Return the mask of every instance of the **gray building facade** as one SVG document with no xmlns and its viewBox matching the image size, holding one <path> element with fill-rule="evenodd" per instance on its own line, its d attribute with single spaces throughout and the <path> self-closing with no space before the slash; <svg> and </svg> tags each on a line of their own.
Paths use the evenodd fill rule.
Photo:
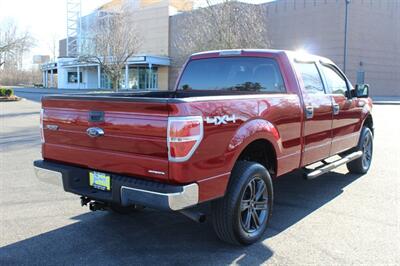
<svg viewBox="0 0 400 266">
<path fill-rule="evenodd" d="M 347 57 L 346 64 L 346 74 L 353 83 L 360 82 L 364 76 L 365 83 L 371 84 L 371 96 L 400 96 L 400 0 L 351 0 L 348 5 Z M 268 30 L 272 48 L 293 50 L 302 49 L 331 59 L 343 69 L 344 62 L 345 11 L 346 0 L 278 0 L 263 5 L 266 10 L 266 15 L 269 25 Z"/>
<path fill-rule="evenodd" d="M 364 82 L 370 84 L 371 96 L 400 96 L 400 0 L 350 0 L 348 6 L 347 54 L 346 67 L 346 74 L 353 83 Z M 268 38 L 270 42 L 270 47 L 276 49 L 298 50 L 300 49 L 332 59 L 343 70 L 344 60 L 345 16 L 346 0 L 277 0 L 272 2 L 258 5 L 264 10 L 268 26 Z M 170 42 L 169 55 L 174 63 L 174 58 L 178 56 L 172 44 L 180 33 L 179 24 L 180 17 L 185 14 L 179 14 L 170 17 Z M 173 64 L 170 68 L 170 88 L 172 88 L 178 75 L 180 66 Z"/>
</svg>

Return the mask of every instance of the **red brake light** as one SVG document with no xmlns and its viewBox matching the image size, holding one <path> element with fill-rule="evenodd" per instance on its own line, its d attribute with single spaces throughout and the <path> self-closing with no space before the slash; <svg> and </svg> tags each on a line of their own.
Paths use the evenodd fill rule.
<svg viewBox="0 0 400 266">
<path fill-rule="evenodd" d="M 202 139 L 203 135 L 203 119 L 199 116 L 194 117 L 170 117 L 168 121 L 168 142 L 169 160 L 171 161 L 180 162 L 188 160 L 194 152 L 200 143 Z"/>
</svg>

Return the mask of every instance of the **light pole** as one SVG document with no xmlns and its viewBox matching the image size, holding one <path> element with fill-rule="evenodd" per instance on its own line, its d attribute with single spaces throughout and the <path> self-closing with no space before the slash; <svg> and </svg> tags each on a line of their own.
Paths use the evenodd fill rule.
<svg viewBox="0 0 400 266">
<path fill-rule="evenodd" d="M 344 38 L 344 59 L 343 68 L 343 72 L 346 73 L 347 57 L 347 40 L 348 22 L 348 7 L 350 3 L 350 0 L 345 0 L 345 21 Z"/>
</svg>

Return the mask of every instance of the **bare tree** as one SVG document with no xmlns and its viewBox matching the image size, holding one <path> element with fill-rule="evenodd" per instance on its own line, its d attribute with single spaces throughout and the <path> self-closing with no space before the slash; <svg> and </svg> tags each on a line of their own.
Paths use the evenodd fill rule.
<svg viewBox="0 0 400 266">
<path fill-rule="evenodd" d="M 35 84 L 40 84 L 42 79 L 42 74 L 40 70 L 36 68 L 24 69 L 9 69 L 7 68 L 0 71 L 0 87 L 3 86 L 10 86 L 21 85 L 32 86 Z"/>
<path fill-rule="evenodd" d="M 27 52 L 32 48 L 34 44 L 34 40 L 29 31 L 20 31 L 15 23 L 11 20 L 0 23 L 0 67 L 7 63 L 11 63 L 11 62 L 19 68 L 20 68 L 20 61 L 22 61 L 23 54 Z"/>
<path fill-rule="evenodd" d="M 182 13 L 177 26 L 180 30 L 173 42 L 173 49 L 177 50 L 176 54 L 181 56 L 178 60 L 182 64 L 182 60 L 192 53 L 207 50 L 231 49 L 248 48 L 269 48 L 269 42 L 267 36 L 267 26 L 266 19 L 263 8 L 259 5 L 243 3 L 235 0 L 206 0 L 206 5 L 190 12 Z"/>
<path fill-rule="evenodd" d="M 141 45 L 141 41 L 140 37 L 135 29 L 135 24 L 132 19 L 133 17 L 132 10 L 128 7 L 122 7 L 120 10 L 111 12 L 104 13 L 100 16 L 97 19 L 90 31 L 92 35 L 87 37 L 83 44 L 81 55 L 78 59 L 83 62 L 99 64 L 108 78 L 112 81 L 113 89 L 117 91 L 122 77 L 122 70 L 129 58 L 138 52 L 138 50 Z"/>
<path fill-rule="evenodd" d="M 51 58 L 50 60 L 54 62 L 56 61 L 58 53 L 58 40 L 61 38 L 59 38 L 57 33 L 53 33 L 49 42 L 48 43 L 48 47 L 51 52 Z"/>
</svg>

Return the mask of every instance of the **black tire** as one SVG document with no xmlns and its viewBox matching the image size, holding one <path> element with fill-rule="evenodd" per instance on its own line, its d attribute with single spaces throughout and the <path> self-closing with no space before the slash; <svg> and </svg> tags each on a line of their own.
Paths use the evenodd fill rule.
<svg viewBox="0 0 400 266">
<path fill-rule="evenodd" d="M 119 204 L 112 203 L 111 205 L 110 203 L 110 210 L 118 214 L 125 215 L 142 210 L 145 207 L 135 205 L 129 206 L 123 206 Z"/>
<path fill-rule="evenodd" d="M 264 166 L 254 162 L 238 161 L 233 169 L 227 191 L 224 197 L 213 202 L 211 206 L 213 227 L 218 237 L 222 240 L 229 243 L 240 245 L 249 245 L 255 243 L 261 238 L 267 227 L 272 212 L 273 198 L 273 190 L 272 181 L 270 175 Z M 257 228 L 256 219 L 260 223 Z M 266 187 L 262 190 L 263 183 Z M 254 189 L 251 188 L 254 184 Z"/>
<path fill-rule="evenodd" d="M 359 174 L 363 174 L 367 173 L 370 167 L 372 161 L 373 147 L 373 137 L 372 133 L 370 129 L 364 126 L 361 132 L 359 142 L 357 146 L 354 150 L 355 151 L 362 151 L 363 155 L 359 158 L 348 163 L 347 164 L 347 169 L 348 169 L 350 173 Z"/>
</svg>

